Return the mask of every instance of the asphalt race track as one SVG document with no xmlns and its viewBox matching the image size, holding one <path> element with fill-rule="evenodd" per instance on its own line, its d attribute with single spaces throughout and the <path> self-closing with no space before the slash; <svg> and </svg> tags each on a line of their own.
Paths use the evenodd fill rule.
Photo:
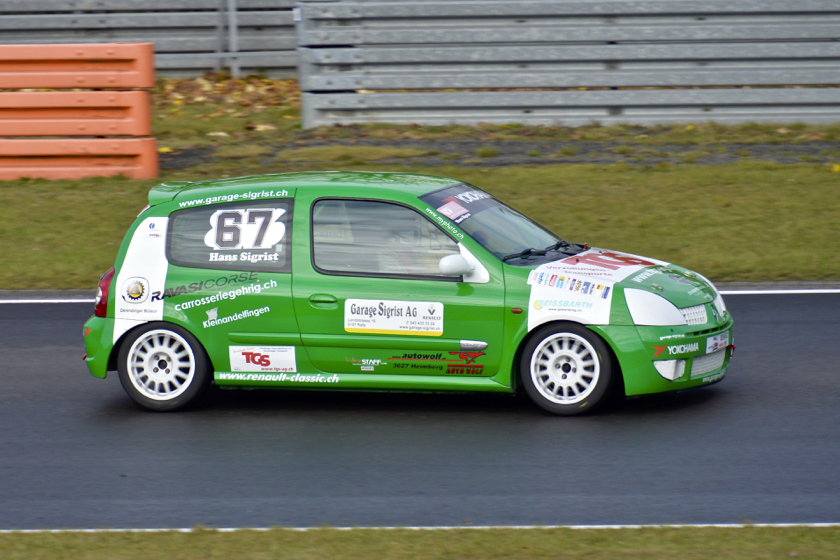
<svg viewBox="0 0 840 560">
<path fill-rule="evenodd" d="M 265 391 L 214 391 L 208 403 L 187 413 L 157 414 L 139 409 L 124 393 L 115 374 L 102 381 L 90 376 L 82 360 L 82 323 L 92 312 L 92 304 L 0 304 L 0 529 L 319 526 L 385 526 L 700 523 L 799 523 L 840 522 L 840 294 L 804 295 L 730 295 L 725 299 L 736 320 L 736 356 L 724 382 L 699 391 L 631 400 L 600 414 L 577 419 L 545 416 L 523 396 L 363 394 Z"/>
</svg>

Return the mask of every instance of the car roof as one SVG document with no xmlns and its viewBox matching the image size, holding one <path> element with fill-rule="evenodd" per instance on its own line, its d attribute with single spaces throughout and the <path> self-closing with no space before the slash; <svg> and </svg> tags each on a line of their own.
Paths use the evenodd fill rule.
<svg viewBox="0 0 840 560">
<path fill-rule="evenodd" d="M 349 189 L 375 189 L 419 196 L 428 192 L 464 182 L 453 178 L 407 173 L 350 171 L 317 171 L 250 176 L 206 181 L 164 183 L 152 188 L 149 194 L 149 204 L 153 206 L 161 203 L 184 198 L 209 197 L 240 193 L 244 190 L 322 189 L 326 187 L 345 187 Z"/>
</svg>

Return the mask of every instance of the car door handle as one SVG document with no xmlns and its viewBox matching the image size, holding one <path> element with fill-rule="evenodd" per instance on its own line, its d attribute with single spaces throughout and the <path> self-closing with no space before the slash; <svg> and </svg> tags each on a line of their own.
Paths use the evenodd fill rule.
<svg viewBox="0 0 840 560">
<path fill-rule="evenodd" d="M 327 294 L 314 294 L 309 297 L 310 302 L 315 303 L 337 303 L 337 297 Z"/>
<path fill-rule="evenodd" d="M 338 309 L 337 297 L 327 294 L 314 294 L 309 297 L 310 305 L 315 308 L 322 309 Z"/>
</svg>

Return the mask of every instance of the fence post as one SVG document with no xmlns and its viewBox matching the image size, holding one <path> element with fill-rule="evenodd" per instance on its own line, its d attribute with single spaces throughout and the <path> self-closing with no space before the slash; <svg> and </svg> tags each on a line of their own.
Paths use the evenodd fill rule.
<svg viewBox="0 0 840 560">
<path fill-rule="evenodd" d="M 235 78 L 239 78 L 241 74 L 239 60 L 234 54 L 239 52 L 237 0 L 228 0 L 228 39 L 229 41 L 228 50 L 231 55 L 229 59 L 229 64 L 231 71 L 231 75 Z"/>
</svg>

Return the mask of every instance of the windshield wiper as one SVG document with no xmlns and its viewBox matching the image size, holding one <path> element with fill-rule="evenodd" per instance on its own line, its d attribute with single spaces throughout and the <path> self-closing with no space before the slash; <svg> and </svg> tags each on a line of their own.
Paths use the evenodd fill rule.
<svg viewBox="0 0 840 560">
<path fill-rule="evenodd" d="M 555 251 L 563 247 L 570 247 L 571 243 L 563 239 L 561 239 L 554 244 L 545 248 L 545 252 L 551 251 Z"/>
<path fill-rule="evenodd" d="M 533 248 L 527 248 L 522 251 L 504 256 L 502 259 L 503 262 L 514 258 L 520 258 L 533 255 L 538 256 L 542 256 L 546 254 L 546 250 L 537 249 Z"/>
</svg>

